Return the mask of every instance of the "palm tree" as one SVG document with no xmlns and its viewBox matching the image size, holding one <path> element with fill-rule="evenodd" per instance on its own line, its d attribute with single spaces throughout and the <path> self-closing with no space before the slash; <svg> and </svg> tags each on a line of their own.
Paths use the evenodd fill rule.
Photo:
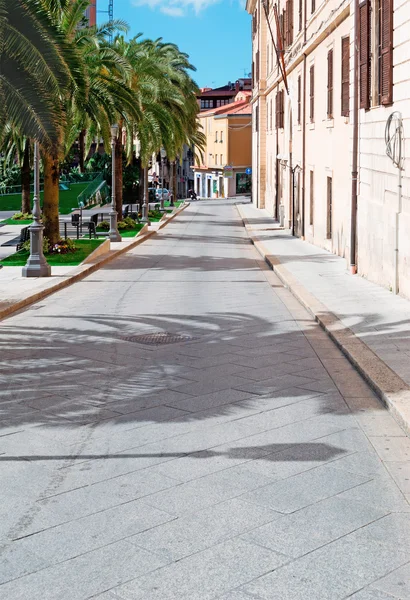
<svg viewBox="0 0 410 600">
<path fill-rule="evenodd" d="M 0 0 L 0 144 L 9 126 L 15 128 L 23 135 L 36 139 L 48 148 L 56 146 L 64 120 L 63 106 L 60 101 L 62 91 L 68 89 L 71 84 L 71 69 L 76 67 L 75 52 L 67 46 L 64 37 L 52 21 L 49 14 L 40 4 L 38 0 Z"/>
</svg>

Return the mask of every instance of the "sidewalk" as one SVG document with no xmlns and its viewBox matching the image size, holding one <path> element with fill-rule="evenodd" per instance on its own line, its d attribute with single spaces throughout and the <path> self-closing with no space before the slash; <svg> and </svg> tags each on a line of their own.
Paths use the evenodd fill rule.
<svg viewBox="0 0 410 600">
<path fill-rule="evenodd" d="M 288 231 L 279 229 L 277 223 L 265 210 L 257 209 L 251 204 L 241 204 L 237 206 L 249 236 L 258 250 L 285 284 L 305 307 L 309 310 L 384 401 L 408 432 L 410 431 L 410 302 L 359 276 L 353 276 L 348 272 L 346 260 L 291 236 Z"/>
<path fill-rule="evenodd" d="M 22 267 L 5 267 L 0 270 L 0 320 L 5 318 L 27 306 L 44 298 L 53 293 L 81 280 L 114 259 L 142 243 L 168 224 L 171 220 L 187 207 L 188 202 L 164 217 L 162 221 L 153 223 L 146 230 L 142 230 L 136 238 L 123 238 L 123 242 L 111 243 L 111 248 L 103 254 L 88 257 L 87 261 L 77 266 L 63 267 L 52 266 L 51 278 L 22 278 Z"/>
</svg>

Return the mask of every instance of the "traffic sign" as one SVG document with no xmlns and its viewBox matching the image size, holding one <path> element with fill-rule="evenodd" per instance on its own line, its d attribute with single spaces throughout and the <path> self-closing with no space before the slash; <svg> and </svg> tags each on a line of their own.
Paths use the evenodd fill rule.
<svg viewBox="0 0 410 600">
<path fill-rule="evenodd" d="M 246 172 L 246 175 L 251 175 L 252 173 L 252 168 L 247 168 L 245 172 Z"/>
</svg>

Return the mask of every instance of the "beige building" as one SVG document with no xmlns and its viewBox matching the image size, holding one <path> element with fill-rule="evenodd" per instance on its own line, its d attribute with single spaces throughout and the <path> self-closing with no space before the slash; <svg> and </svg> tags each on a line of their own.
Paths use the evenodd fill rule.
<svg viewBox="0 0 410 600">
<path fill-rule="evenodd" d="M 252 110 L 250 104 L 250 92 L 242 91 L 236 95 L 234 102 L 200 113 L 199 118 L 202 129 L 206 136 L 207 141 L 202 163 L 194 166 L 195 191 L 200 198 L 215 198 L 230 197 L 250 193 L 251 181 L 251 175 L 246 173 L 251 168 L 252 156 L 251 152 L 252 142 Z"/>
<path fill-rule="evenodd" d="M 253 55 L 253 147 L 252 154 L 253 176 L 253 201 L 259 208 L 265 208 L 299 236 L 310 242 L 346 258 L 349 264 L 356 265 L 359 273 L 380 284 L 393 289 L 398 286 L 400 293 L 410 297 L 410 241 L 408 233 L 410 214 L 410 178 L 408 158 L 402 160 L 403 194 L 399 200 L 399 170 L 386 154 L 385 129 L 388 118 L 393 112 L 400 111 L 405 133 L 409 126 L 410 102 L 410 30 L 404 26 L 410 14 L 410 0 L 365 0 L 358 5 L 358 85 L 355 89 L 354 68 L 355 0 L 288 0 L 279 2 L 248 0 L 246 9 L 252 15 Z M 357 202 L 352 192 L 352 181 L 354 138 L 358 143 L 357 164 L 358 173 Z M 354 127 L 354 89 L 358 90 L 357 128 Z M 389 133 L 396 131 L 398 122 L 395 118 Z M 352 223 L 358 230 L 351 243 Z M 394 155 L 398 155 L 397 135 Z"/>
</svg>

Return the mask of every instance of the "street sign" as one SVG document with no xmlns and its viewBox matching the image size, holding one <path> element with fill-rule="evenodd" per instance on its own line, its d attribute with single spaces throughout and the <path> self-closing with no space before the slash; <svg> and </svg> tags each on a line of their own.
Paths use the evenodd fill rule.
<svg viewBox="0 0 410 600">
<path fill-rule="evenodd" d="M 247 168 L 245 172 L 246 172 L 246 175 L 251 175 L 252 173 L 252 168 Z"/>
<path fill-rule="evenodd" d="M 231 166 L 225 166 L 224 169 L 224 177 L 229 178 L 233 178 L 233 167 Z"/>
</svg>

